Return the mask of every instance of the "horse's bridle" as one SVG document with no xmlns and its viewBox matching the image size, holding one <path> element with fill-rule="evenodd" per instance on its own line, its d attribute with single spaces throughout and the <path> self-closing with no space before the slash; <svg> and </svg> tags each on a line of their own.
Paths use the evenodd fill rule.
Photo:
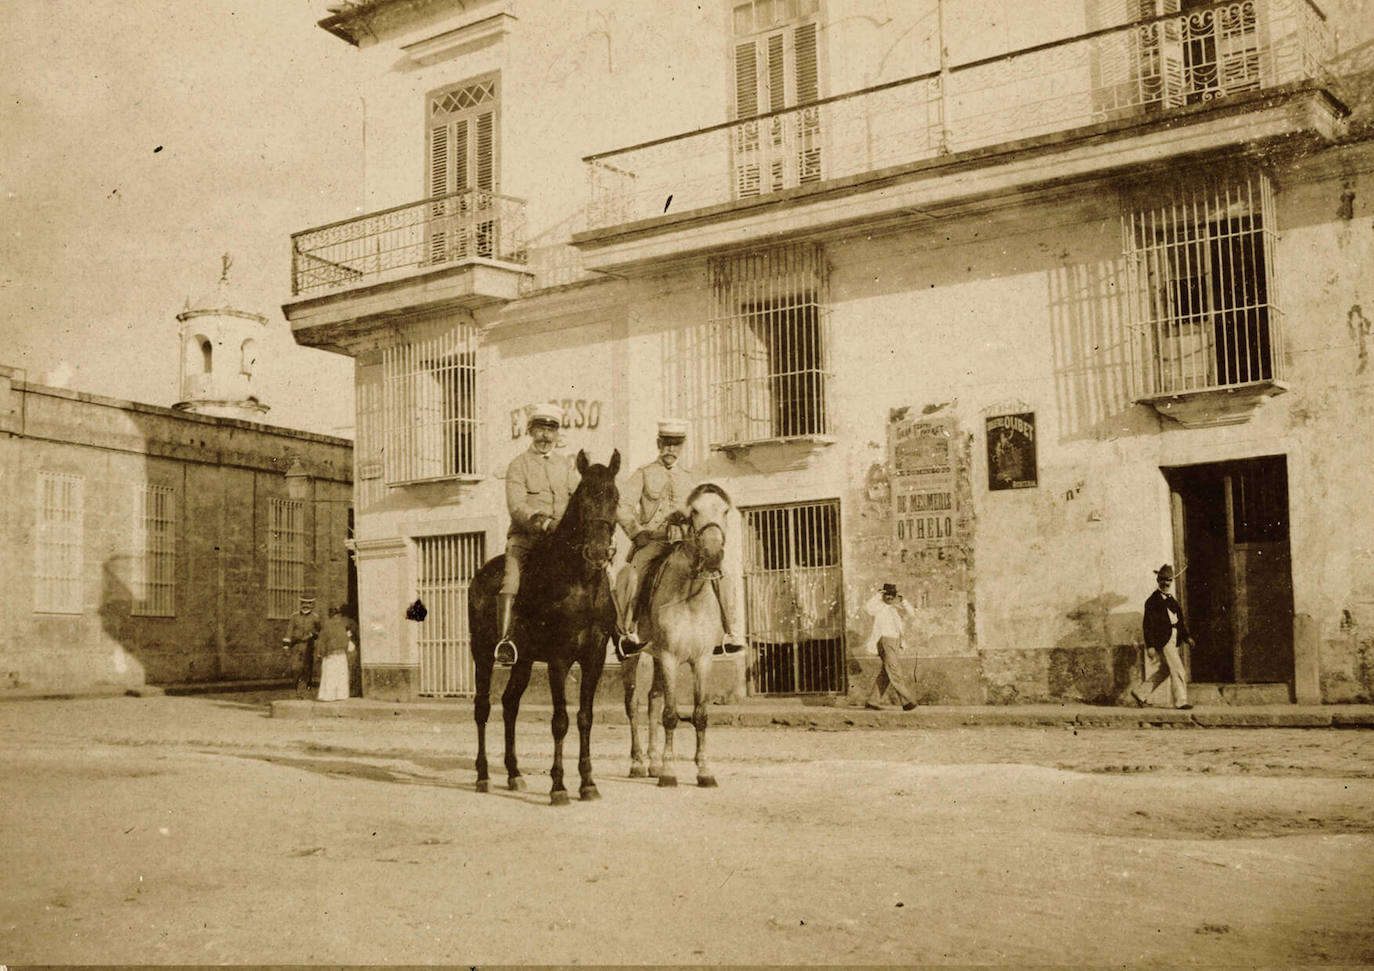
<svg viewBox="0 0 1374 971">
<path fill-rule="evenodd" d="M 592 569 L 604 569 L 613 560 L 615 551 L 614 540 L 615 520 L 608 517 L 599 517 L 585 519 L 586 524 L 600 524 L 606 526 L 611 539 L 608 543 L 604 545 L 587 540 L 580 544 L 580 552 L 585 563 Z"/>
<path fill-rule="evenodd" d="M 693 529 L 693 578 L 715 580 L 720 578 L 720 569 L 708 570 L 703 570 L 701 566 L 702 554 L 700 543 L 701 536 L 709 530 L 713 529 L 720 533 L 722 548 L 725 540 L 724 530 L 721 524 L 713 522 L 709 522 Z"/>
</svg>

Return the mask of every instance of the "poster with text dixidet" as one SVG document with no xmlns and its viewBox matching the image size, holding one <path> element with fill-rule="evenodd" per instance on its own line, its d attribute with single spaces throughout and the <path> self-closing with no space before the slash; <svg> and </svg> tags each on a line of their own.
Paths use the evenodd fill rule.
<svg viewBox="0 0 1374 971">
<path fill-rule="evenodd" d="M 1038 483 L 1035 420 L 1034 411 L 1025 413 L 994 416 L 986 418 L 986 438 L 989 486 L 990 491 L 1036 487 Z"/>
</svg>

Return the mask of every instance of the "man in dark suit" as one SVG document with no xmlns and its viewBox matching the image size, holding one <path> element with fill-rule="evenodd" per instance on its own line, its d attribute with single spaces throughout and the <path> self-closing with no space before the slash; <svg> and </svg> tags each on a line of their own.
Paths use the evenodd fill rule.
<svg viewBox="0 0 1374 971">
<path fill-rule="evenodd" d="M 1138 705 L 1143 707 L 1152 692 L 1166 679 L 1170 681 L 1171 697 L 1175 708 L 1186 710 L 1193 707 L 1187 702 L 1186 675 L 1179 650 L 1181 643 L 1193 644 L 1179 604 L 1171 592 L 1175 573 L 1170 564 L 1165 564 L 1155 571 L 1157 588 L 1144 603 L 1143 634 L 1146 648 L 1158 652 L 1160 664 L 1152 678 L 1144 680 L 1132 689 L 1131 694 Z"/>
</svg>

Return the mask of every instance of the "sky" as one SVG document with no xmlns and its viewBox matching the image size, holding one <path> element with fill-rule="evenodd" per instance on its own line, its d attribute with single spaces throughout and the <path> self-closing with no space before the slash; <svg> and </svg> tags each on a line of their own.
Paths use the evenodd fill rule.
<svg viewBox="0 0 1374 971">
<path fill-rule="evenodd" d="M 224 252 L 233 258 L 228 281 L 240 308 L 268 318 L 261 346 L 258 395 L 270 408 L 267 423 L 351 438 L 353 421 L 352 359 L 295 345 L 280 307 L 290 295 L 290 234 L 362 212 L 361 108 L 358 85 L 349 80 L 356 63 L 355 49 L 315 25 L 328 11 L 321 0 L 5 0 L 6 30 L 0 33 L 0 230 L 0 365 L 21 368 L 29 381 L 167 407 L 179 399 L 179 311 L 215 289 Z"/>
</svg>

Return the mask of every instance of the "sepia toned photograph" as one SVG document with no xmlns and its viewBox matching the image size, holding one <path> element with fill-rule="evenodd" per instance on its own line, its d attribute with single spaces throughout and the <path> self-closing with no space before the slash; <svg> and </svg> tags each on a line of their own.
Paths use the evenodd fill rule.
<svg viewBox="0 0 1374 971">
<path fill-rule="evenodd" d="M 1374 263 L 1374 3 L 1351 0 L 11 0 L 0 48 L 0 777 L 0 969 L 43 966 L 1374 966 Z"/>
</svg>

